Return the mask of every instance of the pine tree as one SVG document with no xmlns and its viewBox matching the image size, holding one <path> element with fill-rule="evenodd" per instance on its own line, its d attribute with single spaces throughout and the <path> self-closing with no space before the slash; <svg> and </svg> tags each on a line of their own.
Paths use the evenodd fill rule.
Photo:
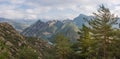
<svg viewBox="0 0 120 59">
<path fill-rule="evenodd" d="M 90 30 L 87 26 L 83 25 L 82 30 L 81 28 L 80 32 L 78 32 L 80 36 L 80 39 L 78 39 L 79 43 L 80 54 L 81 58 L 86 59 L 94 58 L 93 56 L 95 53 L 95 49 L 94 51 L 95 45 L 94 47 L 95 43 L 95 41 L 96 40 L 92 39 L 90 32 Z"/>
<path fill-rule="evenodd" d="M 120 59 L 120 29 L 114 29 L 113 34 L 112 33 L 114 40 L 115 41 L 111 44 L 112 48 L 112 55 L 113 55 L 115 59 Z"/>
<path fill-rule="evenodd" d="M 108 8 L 104 7 L 104 5 L 101 5 L 99 9 L 98 8 L 98 13 L 93 13 L 94 15 L 93 19 L 90 20 L 89 23 L 91 29 L 92 35 L 92 36 L 96 41 L 97 39 L 97 44 L 95 44 L 99 47 L 97 47 L 98 51 L 96 51 L 98 55 L 98 58 L 105 59 L 113 59 L 114 55 L 111 55 L 114 53 L 112 53 L 114 48 L 112 48 L 116 46 L 115 45 L 111 44 L 115 42 L 115 38 L 113 37 L 116 36 L 112 34 L 115 33 L 113 31 L 113 27 L 111 26 L 115 25 L 118 19 L 113 13 L 112 15 Z"/>
<path fill-rule="evenodd" d="M 65 37 L 62 35 L 58 35 L 56 38 L 55 46 L 56 54 L 58 59 L 68 59 L 69 55 L 70 54 L 72 50 L 71 49 L 71 45 L 70 40 Z"/>
</svg>

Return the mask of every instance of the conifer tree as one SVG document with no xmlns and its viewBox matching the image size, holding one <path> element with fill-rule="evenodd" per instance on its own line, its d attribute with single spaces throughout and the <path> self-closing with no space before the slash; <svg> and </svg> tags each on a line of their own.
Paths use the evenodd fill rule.
<svg viewBox="0 0 120 59">
<path fill-rule="evenodd" d="M 88 59 L 93 58 L 95 58 L 93 56 L 95 52 L 94 48 L 95 46 L 94 47 L 95 43 L 95 41 L 96 40 L 92 39 L 90 32 L 90 30 L 87 26 L 83 25 L 82 29 L 80 29 L 80 32 L 78 32 L 80 36 L 80 39 L 78 39 L 79 43 L 80 54 L 81 58 L 86 59 L 90 58 Z"/>
<path fill-rule="evenodd" d="M 112 15 L 108 8 L 104 7 L 104 5 L 101 5 L 99 9 L 98 8 L 98 13 L 94 13 L 93 12 L 94 16 L 89 22 L 89 23 L 91 30 L 92 36 L 96 41 L 97 39 L 97 45 L 96 43 L 97 47 L 98 50 L 96 51 L 98 55 L 97 57 L 103 59 L 113 59 L 114 55 L 113 54 L 114 49 L 113 51 L 114 48 L 112 47 L 115 47 L 115 44 L 111 44 L 115 42 L 116 38 L 113 37 L 116 36 L 112 34 L 115 33 L 113 31 L 113 27 L 111 26 L 115 25 L 118 19 L 118 17 L 116 17 L 113 13 Z"/>
<path fill-rule="evenodd" d="M 116 29 L 112 26 L 117 25 L 118 17 L 111 13 L 108 8 L 104 7 L 104 5 L 101 5 L 100 8 L 99 8 L 97 13 L 93 13 L 94 15 L 94 17 L 90 20 L 88 20 L 88 22 L 89 26 L 85 26 L 84 24 L 82 29 L 81 29 L 79 33 L 80 34 L 79 45 L 81 45 L 77 48 L 80 48 L 80 54 L 83 59 L 119 59 L 120 57 L 119 58 L 120 52 L 120 36 L 119 38 L 120 32 L 119 32 L 120 30 L 118 29 Z"/>
<path fill-rule="evenodd" d="M 58 35 L 56 38 L 55 46 L 56 54 L 58 56 L 55 56 L 59 59 L 68 59 L 69 55 L 70 54 L 72 50 L 71 49 L 71 45 L 70 40 L 65 37 L 62 35 Z"/>
</svg>

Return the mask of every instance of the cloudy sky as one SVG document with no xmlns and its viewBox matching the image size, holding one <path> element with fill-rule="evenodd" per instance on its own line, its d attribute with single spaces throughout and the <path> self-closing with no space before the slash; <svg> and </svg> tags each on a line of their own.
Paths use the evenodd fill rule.
<svg viewBox="0 0 120 59">
<path fill-rule="evenodd" d="M 0 17 L 2 17 L 12 19 L 64 19 L 68 18 L 72 19 L 80 14 L 91 15 L 93 11 L 94 12 L 95 12 L 99 5 L 103 4 L 107 7 L 110 8 L 111 11 L 119 16 L 120 16 L 120 0 L 0 0 Z"/>
</svg>

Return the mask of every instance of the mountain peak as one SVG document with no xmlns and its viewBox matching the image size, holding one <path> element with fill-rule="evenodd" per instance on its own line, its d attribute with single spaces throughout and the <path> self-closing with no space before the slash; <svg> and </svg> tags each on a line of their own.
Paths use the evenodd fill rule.
<svg viewBox="0 0 120 59">
<path fill-rule="evenodd" d="M 45 23 L 40 20 L 37 20 L 39 21 L 36 21 L 36 23 Z"/>
<path fill-rule="evenodd" d="M 7 36 L 14 37 L 22 39 L 24 38 L 11 26 L 13 25 L 11 25 L 6 22 L 2 22 L 4 23 L 0 23 L 0 36 L 6 37 Z"/>
<path fill-rule="evenodd" d="M 4 31 L 3 32 L 7 30 L 8 31 L 13 30 L 15 30 L 11 25 L 6 22 L 2 22 L 1 24 L 0 22 L 0 30 L 4 30 Z M 3 29 L 7 29 L 5 30 Z"/>
<path fill-rule="evenodd" d="M 88 20 L 92 18 L 92 16 L 88 16 L 83 14 L 80 14 L 78 17 L 74 18 L 73 22 L 80 28 L 81 28 L 83 24 L 87 24 L 86 20 L 84 19 L 88 19 Z"/>
<path fill-rule="evenodd" d="M 0 22 L 0 27 L 3 26 L 10 26 L 11 27 L 11 25 L 10 25 L 6 22 L 2 22 L 1 24 Z"/>
<path fill-rule="evenodd" d="M 85 16 L 87 15 L 81 14 L 78 15 L 81 16 Z"/>
</svg>

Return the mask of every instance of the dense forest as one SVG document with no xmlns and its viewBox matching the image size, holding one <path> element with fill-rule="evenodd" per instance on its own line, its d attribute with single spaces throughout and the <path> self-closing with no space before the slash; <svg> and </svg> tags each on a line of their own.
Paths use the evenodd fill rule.
<svg viewBox="0 0 120 59">
<path fill-rule="evenodd" d="M 53 38 L 56 40 L 52 43 L 54 44 L 49 44 L 43 40 L 36 38 L 29 37 L 25 37 L 21 35 L 16 33 L 13 28 L 6 29 L 12 26 L 9 26 L 5 28 L 0 28 L 0 59 L 120 59 L 120 29 L 118 28 L 113 27 L 115 26 L 119 26 L 119 23 L 117 23 L 118 19 L 118 17 L 116 15 L 112 14 L 110 10 L 103 5 L 102 5 L 98 8 L 97 12 L 93 13 L 94 17 L 93 17 L 89 20 L 85 18 L 83 19 L 87 21 L 87 25 L 85 24 L 82 25 L 82 28 L 80 28 L 78 33 L 79 35 L 79 39 L 75 39 L 78 41 L 72 42 L 67 37 L 60 33 L 58 35 L 54 35 L 57 37 Z M 5 33 L 7 33 L 8 34 L 4 34 L 4 33 L 5 30 L 8 30 Z M 4 25 L 0 25 L 2 26 L 4 27 Z M 12 34 L 9 33 L 11 32 Z"/>
</svg>

